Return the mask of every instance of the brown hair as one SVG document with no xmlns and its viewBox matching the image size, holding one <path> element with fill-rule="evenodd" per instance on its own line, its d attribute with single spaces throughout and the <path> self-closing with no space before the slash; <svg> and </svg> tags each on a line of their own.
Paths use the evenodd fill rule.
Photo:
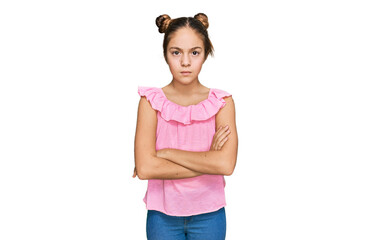
<svg viewBox="0 0 371 240">
<path fill-rule="evenodd" d="M 179 29 L 183 27 L 189 27 L 197 32 L 201 37 L 203 41 L 205 50 L 205 61 L 210 53 L 212 57 L 214 51 L 213 46 L 210 40 L 208 35 L 207 28 L 209 27 L 208 18 L 204 13 L 199 13 L 192 17 L 182 17 L 174 19 L 171 19 L 169 15 L 165 14 L 161 15 L 156 18 L 156 24 L 160 33 L 165 33 L 163 44 L 163 52 L 166 62 L 167 58 L 166 53 L 168 44 L 170 41 L 171 35 Z"/>
</svg>

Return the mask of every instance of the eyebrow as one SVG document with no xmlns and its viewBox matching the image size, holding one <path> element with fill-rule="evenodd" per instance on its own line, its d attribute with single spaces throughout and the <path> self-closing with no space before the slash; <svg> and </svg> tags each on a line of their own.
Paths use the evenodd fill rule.
<svg viewBox="0 0 371 240">
<path fill-rule="evenodd" d="M 177 47 L 170 47 L 169 50 L 171 49 L 175 49 L 182 50 L 181 48 Z M 196 46 L 198 47 L 194 47 L 189 50 L 191 50 L 199 48 L 201 49 L 203 48 Z"/>
</svg>

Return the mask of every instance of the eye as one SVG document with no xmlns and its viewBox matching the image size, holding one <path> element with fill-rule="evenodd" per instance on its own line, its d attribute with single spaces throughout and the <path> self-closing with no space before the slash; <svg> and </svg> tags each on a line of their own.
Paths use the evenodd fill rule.
<svg viewBox="0 0 371 240">
<path fill-rule="evenodd" d="M 179 51 L 173 51 L 172 54 L 175 55 L 179 55 Z"/>
<path fill-rule="evenodd" d="M 196 51 L 191 52 L 194 54 L 192 55 L 199 55 L 199 53 L 200 52 Z"/>
</svg>

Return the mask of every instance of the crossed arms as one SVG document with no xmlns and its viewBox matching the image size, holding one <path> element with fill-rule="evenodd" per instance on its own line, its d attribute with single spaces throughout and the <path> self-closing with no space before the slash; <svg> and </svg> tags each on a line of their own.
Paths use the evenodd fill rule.
<svg viewBox="0 0 371 240">
<path fill-rule="evenodd" d="M 227 141 L 222 142 L 222 148 L 217 150 L 217 147 L 212 148 L 208 151 L 198 152 L 187 151 L 176 149 L 163 149 L 156 151 L 155 147 L 156 141 L 156 137 L 157 119 L 156 112 L 151 106 L 147 99 L 142 96 L 139 102 L 137 120 L 134 151 L 135 159 L 135 167 L 138 177 L 143 180 L 148 179 L 177 179 L 194 177 L 206 174 L 231 175 L 234 170 L 237 158 L 238 144 L 238 139 L 235 118 L 235 108 L 232 96 L 224 98 L 226 105 L 220 109 L 215 118 L 217 131 L 214 136 L 213 143 L 217 143 L 216 138 L 217 133 L 223 133 L 221 127 L 228 126 L 230 131 Z"/>
</svg>

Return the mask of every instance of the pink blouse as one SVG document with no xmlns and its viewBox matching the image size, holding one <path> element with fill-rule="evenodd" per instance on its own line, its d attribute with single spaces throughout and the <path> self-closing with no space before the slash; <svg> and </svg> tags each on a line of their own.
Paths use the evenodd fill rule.
<svg viewBox="0 0 371 240">
<path fill-rule="evenodd" d="M 222 90 L 216 89 L 210 89 L 208 98 L 195 105 L 183 106 L 177 104 L 167 99 L 162 89 L 154 87 L 142 87 L 138 86 L 138 92 L 140 96 L 145 96 L 157 113 L 156 150 L 167 148 L 179 149 L 189 151 L 209 151 L 215 131 L 215 115 L 226 103 L 223 98 L 232 95 Z M 171 180 L 153 179 L 148 180 L 147 191 L 143 200 L 146 204 L 147 210 L 156 210 L 172 216 L 188 216 L 211 212 L 218 210 L 226 205 L 224 189 L 225 185 L 224 175 L 211 175 L 205 174 L 197 177 Z"/>
</svg>

